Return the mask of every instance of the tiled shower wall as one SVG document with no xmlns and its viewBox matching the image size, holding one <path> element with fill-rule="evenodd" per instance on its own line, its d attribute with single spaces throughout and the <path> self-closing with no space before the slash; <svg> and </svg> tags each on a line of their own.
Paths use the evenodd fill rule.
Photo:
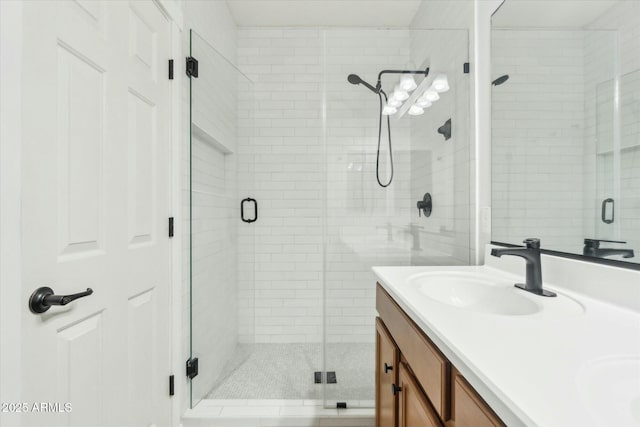
<svg viewBox="0 0 640 427">
<path fill-rule="evenodd" d="M 434 158 L 434 165 L 416 175 L 412 138 L 433 138 L 411 124 L 436 120 L 428 114 L 418 117 L 391 118 L 394 165 L 394 181 L 386 190 L 378 186 L 375 175 L 379 101 L 377 96 L 363 87 L 349 84 L 346 77 L 353 73 L 374 84 L 380 70 L 419 67 L 446 51 L 433 43 L 430 53 L 410 54 L 422 44 L 411 37 L 425 38 L 425 34 L 402 30 L 342 29 L 240 28 L 238 32 L 238 65 L 254 82 L 256 102 L 254 143 L 246 150 L 255 152 L 255 198 L 259 200 L 260 218 L 255 227 L 255 342 L 322 342 L 323 299 L 326 295 L 326 334 L 328 342 L 372 342 L 373 319 L 375 315 L 375 279 L 370 269 L 372 265 L 447 264 L 467 263 L 469 254 L 468 125 L 464 112 L 456 111 L 458 137 Z M 433 184 L 447 186 L 438 202 L 442 208 L 427 225 L 432 227 L 431 234 L 418 231 L 423 247 L 414 249 L 412 218 L 417 214 L 412 187 L 426 188 L 420 181 L 428 179 L 438 173 Z M 381 179 L 384 183 L 390 174 L 385 121 L 381 151 Z M 449 93 L 450 100 L 442 106 L 442 111 L 454 111 L 456 102 L 463 102 L 468 109 L 468 89 Z M 445 236 L 442 247 L 434 248 L 434 236 L 457 228 L 463 233 Z M 384 76 L 383 84 L 389 93 L 399 77 Z M 461 49 L 466 60 L 467 36 L 460 31 Z M 456 65 L 459 73 L 450 83 L 455 86 L 462 76 L 462 62 Z M 323 291 L 323 260 L 326 267 L 326 287 Z M 249 299 L 251 293 L 248 287 L 240 293 Z M 444 197 L 449 197 L 448 207 L 444 208 Z M 323 229 L 324 208 L 328 216 Z M 436 159 L 444 166 L 438 171 Z M 327 125 L 323 130 L 323 114 Z"/>
<path fill-rule="evenodd" d="M 370 269 L 374 265 L 411 265 L 411 237 L 408 226 L 412 204 L 410 198 L 411 156 L 410 149 L 409 116 L 390 116 L 391 137 L 394 171 L 392 183 L 384 189 L 376 181 L 376 168 L 380 99 L 362 85 L 354 86 L 347 81 L 348 74 L 356 74 L 374 86 L 379 72 L 384 69 L 412 69 L 416 66 L 410 62 L 410 32 L 406 30 L 335 29 L 324 32 L 326 107 L 326 279 L 326 327 L 325 331 L 327 343 L 351 342 L 372 343 L 375 314 L 375 277 Z M 379 172 L 380 181 L 386 185 L 391 175 L 391 164 L 389 159 L 387 120 L 383 118 L 380 149 Z M 383 75 L 382 86 L 389 94 L 400 78 L 396 75 Z M 328 352 L 326 361 L 329 366 L 339 366 L 339 355 Z M 366 355 L 373 358 L 373 351 Z"/>
<path fill-rule="evenodd" d="M 413 250 L 411 263 L 419 265 L 470 265 L 471 212 L 470 149 L 470 113 L 469 96 L 470 74 L 464 73 L 464 63 L 469 61 L 468 34 L 467 30 L 449 30 L 429 31 L 413 30 L 411 40 L 411 55 L 414 62 L 419 63 L 427 59 L 431 68 L 431 76 L 441 73 L 447 74 L 451 90 L 440 95 L 440 99 L 427 109 L 424 115 L 409 119 L 411 123 L 411 206 L 415 207 L 415 202 L 422 199 L 426 192 L 431 193 L 434 208 L 429 219 L 419 215 L 417 209 L 410 209 L 410 222 L 418 227 L 419 244 L 420 250 Z M 452 124 L 451 138 L 447 140 L 436 131 L 450 119 Z"/>
<path fill-rule="evenodd" d="M 255 291 L 249 281 L 241 283 L 241 306 L 244 299 L 255 295 L 255 342 L 320 342 L 322 319 L 322 193 L 322 148 L 321 87 L 322 77 L 320 32 L 314 29 L 238 28 L 238 65 L 254 83 L 255 104 L 254 139 L 250 147 L 239 147 L 242 152 L 255 154 L 254 192 L 251 196 L 258 200 L 260 218 L 254 225 L 255 246 L 251 247 L 241 242 L 241 253 L 255 250 Z"/>
</svg>

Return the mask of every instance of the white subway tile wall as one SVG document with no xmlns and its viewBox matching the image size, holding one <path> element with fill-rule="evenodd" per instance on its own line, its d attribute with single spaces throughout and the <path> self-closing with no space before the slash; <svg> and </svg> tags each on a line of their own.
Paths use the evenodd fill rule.
<svg viewBox="0 0 640 427">
<path fill-rule="evenodd" d="M 241 143 L 240 151 L 246 158 L 253 156 L 255 164 L 253 197 L 259 201 L 259 220 L 255 225 L 255 246 L 240 241 L 240 253 L 255 250 L 255 280 L 253 286 L 249 281 L 241 282 L 240 307 L 251 306 L 243 300 L 254 297 L 255 313 L 245 310 L 242 315 L 255 315 L 255 342 L 265 343 L 320 342 L 322 338 L 322 193 L 322 129 L 320 96 L 322 79 L 320 30 L 311 29 L 255 28 L 238 28 L 238 66 L 253 80 L 255 97 L 254 138 Z M 251 320 L 240 319 L 240 323 L 250 324 Z"/>
<path fill-rule="evenodd" d="M 261 216 L 255 228 L 255 342 L 321 342 L 323 338 L 323 297 L 325 302 L 327 342 L 373 342 L 375 279 L 370 270 L 372 265 L 408 265 L 412 263 L 467 263 L 469 259 L 469 191 L 468 84 L 461 68 L 468 57 L 466 31 L 418 32 L 406 30 L 257 28 L 238 29 L 238 59 L 240 68 L 255 82 L 255 137 L 246 153 L 255 156 L 255 197 L 259 200 Z M 346 77 L 352 73 L 375 85 L 379 70 L 415 68 L 442 56 L 442 67 L 449 66 L 453 55 L 457 60 L 450 82 L 454 88 L 439 108 L 442 121 L 454 115 L 455 137 L 445 145 L 443 137 L 436 133 L 441 117 L 409 116 L 391 118 L 394 165 L 394 183 L 386 189 L 378 187 L 375 176 L 379 97 L 362 86 L 349 85 Z M 436 192 L 436 213 L 430 220 L 416 218 L 417 192 Z M 387 182 L 390 171 L 384 122 L 380 167 L 381 181 Z M 398 79 L 398 75 L 383 77 L 383 87 L 390 93 Z M 449 38 L 454 33 L 460 44 L 455 49 L 435 41 Z M 417 162 L 415 150 L 428 154 L 425 161 Z M 323 208 L 327 212 L 326 233 L 323 237 Z M 325 287 L 323 292 L 323 262 L 326 267 Z M 423 129 L 416 124 L 423 121 L 430 124 Z M 327 248 L 323 261 L 323 239 Z"/>
</svg>

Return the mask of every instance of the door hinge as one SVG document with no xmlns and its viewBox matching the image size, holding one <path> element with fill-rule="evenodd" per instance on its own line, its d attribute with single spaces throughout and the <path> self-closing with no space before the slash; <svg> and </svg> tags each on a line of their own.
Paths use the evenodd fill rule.
<svg viewBox="0 0 640 427">
<path fill-rule="evenodd" d="M 168 62 L 168 78 L 169 80 L 173 80 L 174 78 L 174 61 L 173 59 L 169 59 Z"/>
<path fill-rule="evenodd" d="M 198 375 L 198 359 L 197 357 L 195 358 L 189 358 L 186 362 L 186 374 L 188 378 L 192 379 Z"/>
<path fill-rule="evenodd" d="M 470 64 L 469 62 L 465 62 L 463 65 L 463 71 L 466 75 L 467 74 L 470 72 Z"/>
<path fill-rule="evenodd" d="M 169 237 L 173 237 L 174 235 L 174 217 L 169 217 L 168 226 L 168 235 Z"/>
<path fill-rule="evenodd" d="M 174 375 L 170 375 L 169 378 L 169 394 L 170 396 L 174 396 L 175 392 L 174 383 Z"/>
<path fill-rule="evenodd" d="M 198 60 L 191 56 L 186 58 L 186 74 L 187 76 L 197 78 L 198 76 Z"/>
</svg>

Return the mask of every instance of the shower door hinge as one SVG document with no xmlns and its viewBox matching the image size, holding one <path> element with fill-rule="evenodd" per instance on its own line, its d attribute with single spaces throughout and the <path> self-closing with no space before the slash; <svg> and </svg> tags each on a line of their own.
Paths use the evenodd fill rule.
<svg viewBox="0 0 640 427">
<path fill-rule="evenodd" d="M 467 74 L 470 72 L 470 64 L 469 62 L 465 62 L 463 65 L 463 71 L 466 75 Z"/>
<path fill-rule="evenodd" d="M 186 74 L 187 76 L 197 78 L 198 76 L 198 60 L 191 56 L 186 58 Z"/>
<path fill-rule="evenodd" d="M 174 237 L 174 217 L 169 217 L 168 222 L 168 236 L 170 237 Z"/>
<path fill-rule="evenodd" d="M 195 358 L 189 358 L 186 362 L 186 374 L 188 378 L 192 379 L 198 375 L 198 359 L 197 357 Z"/>
<path fill-rule="evenodd" d="M 169 59 L 168 62 L 168 78 L 169 80 L 173 80 L 174 78 L 174 61 L 173 59 Z"/>
<path fill-rule="evenodd" d="M 169 394 L 170 396 L 174 396 L 175 392 L 174 383 L 174 375 L 170 375 L 169 378 Z"/>
</svg>

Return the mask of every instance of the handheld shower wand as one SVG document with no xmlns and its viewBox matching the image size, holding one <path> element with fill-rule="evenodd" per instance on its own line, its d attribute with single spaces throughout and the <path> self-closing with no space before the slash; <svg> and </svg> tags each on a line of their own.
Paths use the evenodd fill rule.
<svg viewBox="0 0 640 427">
<path fill-rule="evenodd" d="M 362 84 L 366 87 L 373 92 L 377 94 L 380 92 L 380 88 L 376 88 L 371 85 L 359 77 L 358 75 L 354 74 L 349 74 L 348 79 L 349 83 L 356 85 Z"/>
</svg>

